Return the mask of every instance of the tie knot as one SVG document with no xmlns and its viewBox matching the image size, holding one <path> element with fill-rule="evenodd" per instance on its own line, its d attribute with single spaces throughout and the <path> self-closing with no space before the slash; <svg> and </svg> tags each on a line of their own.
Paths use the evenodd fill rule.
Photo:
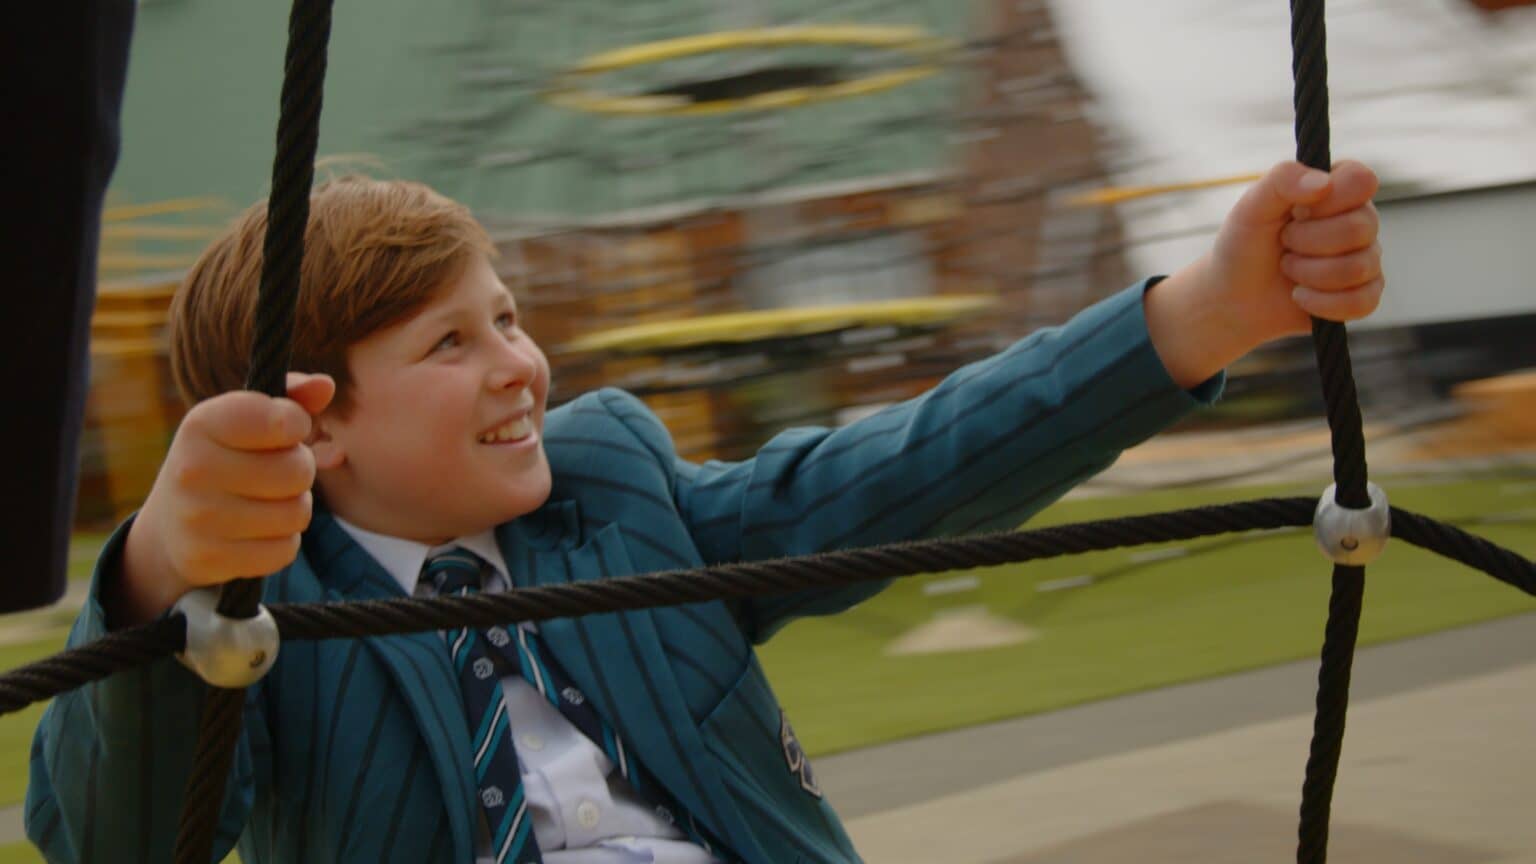
<svg viewBox="0 0 1536 864">
<path fill-rule="evenodd" d="M 456 594 L 467 588 L 472 592 L 480 590 L 484 563 L 481 558 L 463 547 L 455 547 L 430 557 L 424 565 L 423 576 L 432 582 L 440 594 Z"/>
</svg>

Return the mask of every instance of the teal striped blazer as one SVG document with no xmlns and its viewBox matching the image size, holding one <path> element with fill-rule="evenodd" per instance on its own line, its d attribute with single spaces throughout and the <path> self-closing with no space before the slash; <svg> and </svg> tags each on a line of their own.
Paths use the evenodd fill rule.
<svg viewBox="0 0 1536 864">
<path fill-rule="evenodd" d="M 1171 383 L 1148 339 L 1138 285 L 947 378 L 935 390 L 840 429 L 795 429 L 776 436 L 749 461 L 698 465 L 679 460 L 664 426 L 637 399 L 617 390 L 600 390 L 549 413 L 545 430 L 555 487 L 546 507 L 496 529 L 516 586 L 545 585 L 1011 527 L 1217 392 L 1219 378 L 1188 392 Z M 215 861 L 237 844 L 245 862 L 470 862 L 476 820 L 468 734 L 446 648 L 437 633 L 411 636 L 287 643 L 270 674 L 247 692 L 243 734 L 223 805 Z M 881 590 L 878 583 L 724 603 L 712 602 L 553 621 L 540 625 L 546 644 L 660 783 L 714 836 L 751 864 L 858 861 L 837 816 L 798 761 L 797 744 L 752 648 L 795 617 L 835 613 Z M 181 665 L 169 660 L 61 696 L 48 708 L 35 737 L 25 815 L 28 836 L 55 862 L 157 862 L 169 860 L 198 721 L 200 685 Z M 400 586 L 321 511 L 306 534 L 298 561 L 266 582 L 267 603 L 301 603 L 399 597 Z M 69 644 L 83 644 L 105 633 L 98 585 L 114 575 L 127 525 L 108 544 Z"/>
</svg>

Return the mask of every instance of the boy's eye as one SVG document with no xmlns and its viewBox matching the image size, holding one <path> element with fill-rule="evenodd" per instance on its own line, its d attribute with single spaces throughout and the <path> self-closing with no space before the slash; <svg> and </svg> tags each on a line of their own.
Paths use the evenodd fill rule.
<svg viewBox="0 0 1536 864">
<path fill-rule="evenodd" d="M 440 339 L 431 349 L 433 353 L 453 347 L 457 346 L 461 340 L 458 331 L 451 331 Z"/>
<path fill-rule="evenodd" d="M 495 322 L 497 327 L 504 330 L 510 330 L 516 326 L 516 316 L 510 312 L 503 312 L 496 317 Z"/>
</svg>

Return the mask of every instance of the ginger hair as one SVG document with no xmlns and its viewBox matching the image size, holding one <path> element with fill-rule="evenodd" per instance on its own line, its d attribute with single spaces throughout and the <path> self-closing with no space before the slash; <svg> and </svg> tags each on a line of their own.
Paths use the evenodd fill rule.
<svg viewBox="0 0 1536 864">
<path fill-rule="evenodd" d="M 344 414 L 350 407 L 351 378 L 347 350 L 372 334 L 411 317 L 457 277 L 475 253 L 495 255 L 491 240 L 466 207 L 419 183 L 345 175 L 317 186 L 311 196 L 299 290 L 293 324 L 291 369 L 329 374 L 338 386 L 332 406 Z M 268 207 L 264 200 L 249 208 L 205 250 L 176 291 L 171 304 L 169 328 L 171 371 L 177 388 L 188 405 L 245 386 L 255 325 Z"/>
</svg>

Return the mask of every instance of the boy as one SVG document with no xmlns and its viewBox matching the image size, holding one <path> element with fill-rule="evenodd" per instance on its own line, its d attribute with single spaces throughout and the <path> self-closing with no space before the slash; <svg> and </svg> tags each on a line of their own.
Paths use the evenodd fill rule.
<svg viewBox="0 0 1536 864">
<path fill-rule="evenodd" d="M 635 398 L 604 389 L 544 415 L 549 368 L 489 263 L 489 240 L 463 208 L 415 184 L 343 179 L 315 191 L 294 343 L 289 400 L 240 391 L 256 299 L 264 210 L 253 208 L 194 266 L 172 308 L 172 369 L 191 407 L 146 504 L 107 544 L 70 644 L 158 615 L 190 588 L 280 570 L 266 584 L 267 602 L 310 602 L 505 589 L 1012 526 L 1220 390 L 1220 369 L 1261 343 L 1308 328 L 1308 313 L 1346 321 L 1373 311 L 1382 290 L 1374 175 L 1358 163 L 1341 163 L 1331 175 L 1282 162 L 1248 192 L 1228 217 L 1211 253 L 1163 281 L 1148 280 L 949 378 L 928 394 L 840 430 L 788 430 L 741 464 L 680 462 L 663 427 Z M 238 841 L 246 864 L 262 862 L 847 862 L 858 858 L 812 774 L 750 648 L 796 616 L 837 612 L 880 590 L 874 585 L 545 622 L 535 627 L 286 644 L 272 672 L 248 691 L 244 730 L 221 817 L 217 857 Z M 26 828 L 51 861 L 168 861 L 197 723 L 197 686 L 188 671 L 168 660 L 56 699 L 41 724 L 33 750 Z"/>
</svg>

